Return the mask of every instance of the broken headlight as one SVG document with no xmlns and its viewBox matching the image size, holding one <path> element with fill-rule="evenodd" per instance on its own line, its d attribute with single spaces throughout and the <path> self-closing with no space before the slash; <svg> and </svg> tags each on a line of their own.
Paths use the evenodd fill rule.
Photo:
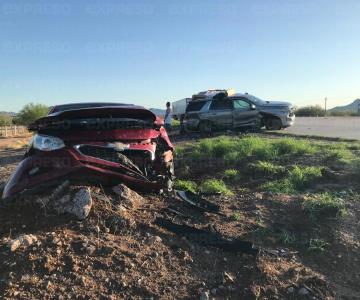
<svg viewBox="0 0 360 300">
<path fill-rule="evenodd" d="M 36 134 L 33 138 L 32 142 L 32 146 L 36 149 L 43 151 L 51 151 L 63 148 L 65 145 L 63 141 L 59 138 L 51 136 Z"/>
</svg>

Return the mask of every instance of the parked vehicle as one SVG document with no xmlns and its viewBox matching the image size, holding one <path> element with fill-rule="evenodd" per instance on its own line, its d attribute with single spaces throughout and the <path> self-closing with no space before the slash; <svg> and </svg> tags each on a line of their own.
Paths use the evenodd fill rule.
<svg viewBox="0 0 360 300">
<path fill-rule="evenodd" d="M 279 130 L 291 126 L 295 121 L 294 109 L 290 103 L 277 101 L 265 101 L 249 94 L 231 93 L 230 96 L 227 90 L 217 90 L 215 94 L 213 90 L 210 96 L 205 91 L 192 96 L 192 100 L 188 103 L 184 120 L 184 126 L 187 131 L 196 131 L 207 132 L 218 129 L 225 129 L 258 128 L 265 127 L 270 130 Z"/>
<path fill-rule="evenodd" d="M 40 187 L 58 184 L 62 180 L 66 179 L 76 182 L 99 182 L 105 184 L 114 185 L 122 182 L 138 190 L 155 191 L 165 188 L 171 189 L 174 176 L 173 157 L 174 148 L 163 126 L 163 122 L 148 110 L 140 106 L 111 103 L 83 103 L 54 106 L 50 111 L 48 116 L 39 119 L 29 126 L 29 130 L 36 132 L 25 155 L 3 190 L 3 198 L 8 199 L 25 191 L 35 191 Z"/>
<path fill-rule="evenodd" d="M 191 98 L 185 98 L 183 99 L 182 99 L 172 102 L 172 114 L 174 119 L 179 120 L 183 119 L 185 115 L 186 111 L 186 108 L 188 104 L 191 100 Z"/>
</svg>

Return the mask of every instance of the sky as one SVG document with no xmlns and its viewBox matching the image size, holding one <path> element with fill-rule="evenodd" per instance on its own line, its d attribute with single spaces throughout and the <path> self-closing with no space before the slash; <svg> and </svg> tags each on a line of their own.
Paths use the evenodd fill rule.
<svg viewBox="0 0 360 300">
<path fill-rule="evenodd" d="M 73 102 L 98 101 L 110 101 L 139 104 L 148 107 L 164 108 L 166 102 L 188 97 L 197 92 L 211 88 L 233 88 L 240 92 L 247 92 L 267 100 L 287 100 L 298 106 L 324 104 L 324 98 L 328 97 L 328 107 L 347 104 L 360 97 L 360 0 L 277 0 L 219 1 L 209 0 L 97 1 L 93 0 L 59 1 L 34 1 L 0 0 L 0 111 L 19 111 L 26 103 L 33 102 L 51 105 Z"/>
</svg>

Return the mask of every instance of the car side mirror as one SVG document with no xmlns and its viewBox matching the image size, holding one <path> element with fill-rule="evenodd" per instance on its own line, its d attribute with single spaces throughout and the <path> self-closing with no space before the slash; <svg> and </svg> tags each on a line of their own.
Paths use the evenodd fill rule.
<svg viewBox="0 0 360 300">
<path fill-rule="evenodd" d="M 250 105 L 250 110 L 256 110 L 256 106 L 253 104 Z"/>
</svg>

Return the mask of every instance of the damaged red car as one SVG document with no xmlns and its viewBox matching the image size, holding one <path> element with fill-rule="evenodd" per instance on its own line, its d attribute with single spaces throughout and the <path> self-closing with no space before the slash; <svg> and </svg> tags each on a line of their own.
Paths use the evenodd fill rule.
<svg viewBox="0 0 360 300">
<path fill-rule="evenodd" d="M 76 183 L 100 183 L 106 185 L 114 185 L 121 182 L 137 190 L 150 191 L 171 190 L 174 176 L 173 152 L 174 148 L 163 126 L 163 121 L 157 117 L 150 111 L 140 106 L 114 103 L 83 103 L 54 106 L 47 116 L 39 119 L 29 126 L 29 130 L 36 132 L 22 160 L 4 188 L 3 199 L 9 199 L 25 192 L 35 192 L 45 186 L 55 186 L 63 180 L 69 180 Z"/>
</svg>

